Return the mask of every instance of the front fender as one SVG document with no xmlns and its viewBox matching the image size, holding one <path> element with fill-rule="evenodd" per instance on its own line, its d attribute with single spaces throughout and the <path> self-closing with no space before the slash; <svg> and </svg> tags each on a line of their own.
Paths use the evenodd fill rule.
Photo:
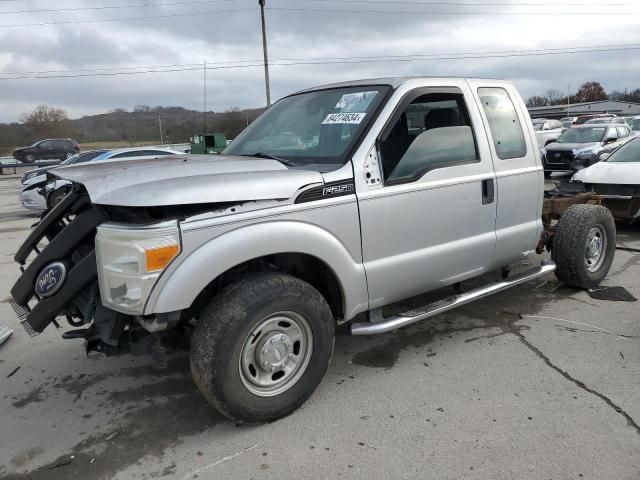
<svg viewBox="0 0 640 480">
<path fill-rule="evenodd" d="M 345 321 L 368 309 L 368 298 L 364 268 L 362 264 L 355 261 L 345 246 L 331 233 L 317 225 L 298 221 L 272 221 L 241 227 L 223 234 L 203 244 L 193 251 L 188 251 L 188 231 L 184 235 L 185 251 L 181 254 L 161 277 L 152 291 L 145 308 L 145 314 L 163 313 L 181 310 L 189 308 L 200 292 L 213 280 L 226 271 L 247 261 L 264 256 L 279 253 L 299 253 L 314 256 L 328 265 L 339 280 L 345 307 Z"/>
</svg>

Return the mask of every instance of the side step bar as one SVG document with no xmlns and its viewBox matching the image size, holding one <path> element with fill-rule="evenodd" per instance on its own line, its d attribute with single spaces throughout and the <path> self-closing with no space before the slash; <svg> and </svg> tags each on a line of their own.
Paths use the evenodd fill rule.
<svg viewBox="0 0 640 480">
<path fill-rule="evenodd" d="M 417 309 L 411 310 L 392 317 L 386 318 L 379 317 L 381 321 L 371 322 L 355 323 L 351 325 L 351 335 L 366 335 L 386 333 L 399 328 L 404 327 L 472 302 L 479 299 L 505 290 L 523 283 L 530 281 L 554 271 L 557 267 L 553 261 L 544 261 L 539 268 L 534 269 L 518 274 L 499 282 L 495 282 L 464 293 L 452 296 Z"/>
</svg>

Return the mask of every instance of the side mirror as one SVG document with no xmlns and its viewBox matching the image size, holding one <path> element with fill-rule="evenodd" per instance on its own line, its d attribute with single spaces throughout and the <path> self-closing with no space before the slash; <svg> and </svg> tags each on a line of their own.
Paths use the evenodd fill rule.
<svg viewBox="0 0 640 480">
<path fill-rule="evenodd" d="M 617 141 L 619 139 L 616 137 L 611 137 L 611 136 L 606 138 L 605 143 L 606 144 L 612 143 Z"/>
</svg>

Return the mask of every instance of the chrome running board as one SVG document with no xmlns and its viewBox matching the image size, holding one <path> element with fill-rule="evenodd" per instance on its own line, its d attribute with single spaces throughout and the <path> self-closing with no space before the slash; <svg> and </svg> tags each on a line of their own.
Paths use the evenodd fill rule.
<svg viewBox="0 0 640 480">
<path fill-rule="evenodd" d="M 532 280 L 552 272 L 556 269 L 556 264 L 551 261 L 544 261 L 539 268 L 534 269 L 518 274 L 499 282 L 491 283 L 467 292 L 451 296 L 420 308 L 411 310 L 389 318 L 383 318 L 379 316 L 379 321 L 371 322 L 355 323 L 351 325 L 351 334 L 356 335 L 365 335 L 386 333 L 391 331 L 423 320 L 491 295 Z"/>
</svg>

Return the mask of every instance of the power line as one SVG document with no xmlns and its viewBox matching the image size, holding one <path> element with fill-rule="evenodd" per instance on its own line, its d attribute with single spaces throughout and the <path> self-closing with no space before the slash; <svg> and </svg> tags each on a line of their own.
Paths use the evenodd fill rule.
<svg viewBox="0 0 640 480">
<path fill-rule="evenodd" d="M 368 59 L 376 58 L 381 60 L 399 58 L 424 58 L 446 56 L 498 55 L 517 53 L 528 53 L 561 51 L 567 53 L 578 53 L 585 49 L 598 49 L 621 49 L 629 47 L 640 47 L 640 43 L 627 43 L 623 44 L 613 44 L 547 48 L 519 50 L 499 50 L 463 52 L 445 52 L 425 54 L 383 55 L 374 57 L 368 56 L 297 58 L 277 58 L 271 61 L 276 62 L 328 61 Z M 194 71 L 202 68 L 202 63 L 197 63 L 188 63 L 146 66 L 128 66 L 78 69 L 72 70 L 55 70 L 8 72 L 0 72 L 0 75 L 41 75 L 51 73 L 58 73 L 65 74 L 101 72 L 141 69 L 154 71 L 167 68 L 196 67 Z M 263 59 L 247 59 L 243 60 L 215 61 L 207 60 L 207 64 L 212 66 L 234 65 L 259 62 Z M 130 72 L 133 74 L 138 72 Z"/>
<path fill-rule="evenodd" d="M 512 16 L 543 16 L 566 15 L 606 15 L 610 16 L 619 15 L 636 15 L 640 13 L 624 11 L 620 12 L 588 12 L 578 11 L 572 12 L 568 11 L 524 12 L 497 12 L 493 11 L 477 12 L 452 12 L 413 10 L 398 11 L 394 10 L 334 9 L 325 9 L 290 7 L 268 7 L 268 10 L 277 11 L 295 11 L 321 13 L 361 13 L 384 14 L 420 14 L 436 16 L 469 16 L 473 15 Z M 12 28 L 46 26 L 70 24 L 85 24 L 111 22 L 153 20 L 182 17 L 253 11 L 252 7 L 239 9 L 215 11 L 206 11 L 148 16 L 126 17 L 103 19 L 67 20 L 59 21 L 0 25 L 0 28 Z"/>
<path fill-rule="evenodd" d="M 504 6 L 509 7 L 534 6 L 557 7 L 557 3 L 528 2 L 524 3 L 488 2 L 473 2 L 441 1 L 417 1 L 395 0 L 383 0 L 379 1 L 373 0 L 307 0 L 311 2 L 322 3 L 330 2 L 335 3 L 379 4 L 405 5 L 444 6 L 468 6 L 472 7 L 479 6 Z M 562 2 L 562 6 L 602 6 L 595 3 L 575 2 Z M 604 6 L 637 6 L 636 2 L 621 2 L 619 3 L 608 3 Z"/>
<path fill-rule="evenodd" d="M 51 8 L 26 10 L 4 11 L 0 11 L 0 15 L 5 14 L 19 14 L 42 13 L 67 12 L 78 11 L 93 11 L 117 9 L 126 9 L 151 7 L 182 6 L 200 4 L 205 4 L 225 2 L 232 2 L 235 0 L 197 0 L 195 1 L 163 3 L 150 3 L 127 5 L 113 5 L 90 7 Z"/>
<path fill-rule="evenodd" d="M 535 2 L 517 3 L 493 2 L 470 2 L 448 1 L 429 1 L 383 0 L 379 1 L 375 0 L 306 0 L 311 2 L 322 3 L 331 2 L 365 4 L 419 5 L 428 6 L 461 6 L 465 7 L 486 6 L 556 6 L 556 4 L 550 3 Z M 184 6 L 189 5 L 218 3 L 223 2 L 232 2 L 235 0 L 196 0 L 194 1 L 159 3 L 147 3 L 128 5 L 109 5 L 89 7 L 49 8 L 25 10 L 4 11 L 0 11 L 0 15 L 7 14 L 54 13 L 61 12 L 88 11 L 98 11 L 120 9 L 131 9 L 135 8 Z M 599 6 L 598 4 L 581 2 L 563 2 L 562 6 Z M 607 6 L 636 6 L 635 2 L 620 2 L 618 3 L 607 3 Z M 0 0 L 0 1 L 16 1 L 14 0 Z"/>
<path fill-rule="evenodd" d="M 502 58 L 527 57 L 555 55 L 620 51 L 635 51 L 640 50 L 640 45 L 633 47 L 607 48 L 597 48 L 577 50 L 532 52 L 533 51 L 522 51 L 518 53 L 498 54 L 472 54 L 462 56 L 458 54 L 442 54 L 438 56 L 428 57 L 411 56 L 410 58 L 372 57 L 355 57 L 351 58 L 345 57 L 337 60 L 323 61 L 314 60 L 289 62 L 277 61 L 272 62 L 271 66 L 325 65 L 338 64 L 391 63 L 401 62 L 455 60 Z M 178 68 L 151 70 L 142 70 L 130 72 L 110 72 L 64 75 L 28 76 L 20 76 L 0 78 L 0 81 L 27 79 L 79 78 L 84 77 L 104 77 L 126 75 L 191 71 L 202 70 L 202 67 L 187 67 L 185 68 Z M 262 62 L 242 65 L 208 66 L 206 70 L 219 70 L 262 67 Z"/>
<path fill-rule="evenodd" d="M 638 15 L 640 12 L 630 12 L 626 11 L 618 12 L 585 12 L 577 11 L 573 12 L 565 11 L 560 12 L 556 11 L 536 12 L 497 12 L 493 11 L 479 12 L 471 12 L 467 11 L 463 12 L 447 12 L 435 11 L 413 10 L 398 11 L 394 10 L 334 9 L 301 8 L 297 7 L 269 7 L 268 10 L 279 11 L 296 11 L 320 13 L 362 13 L 385 14 L 421 14 L 435 16 L 469 16 L 473 15 L 482 16 L 545 16 L 578 15 L 582 16 L 587 15 Z"/>
<path fill-rule="evenodd" d="M 0 25 L 0 28 L 27 27 L 44 26 L 68 24 L 84 24 L 93 23 L 112 22 L 136 20 L 164 19 L 168 18 L 192 16 L 209 15 L 225 13 L 252 11 L 256 10 L 252 8 L 244 8 L 242 9 L 237 9 L 214 11 L 205 11 L 162 15 L 120 18 L 81 20 L 74 20 L 50 22 L 32 23 L 16 24 Z"/>
</svg>

